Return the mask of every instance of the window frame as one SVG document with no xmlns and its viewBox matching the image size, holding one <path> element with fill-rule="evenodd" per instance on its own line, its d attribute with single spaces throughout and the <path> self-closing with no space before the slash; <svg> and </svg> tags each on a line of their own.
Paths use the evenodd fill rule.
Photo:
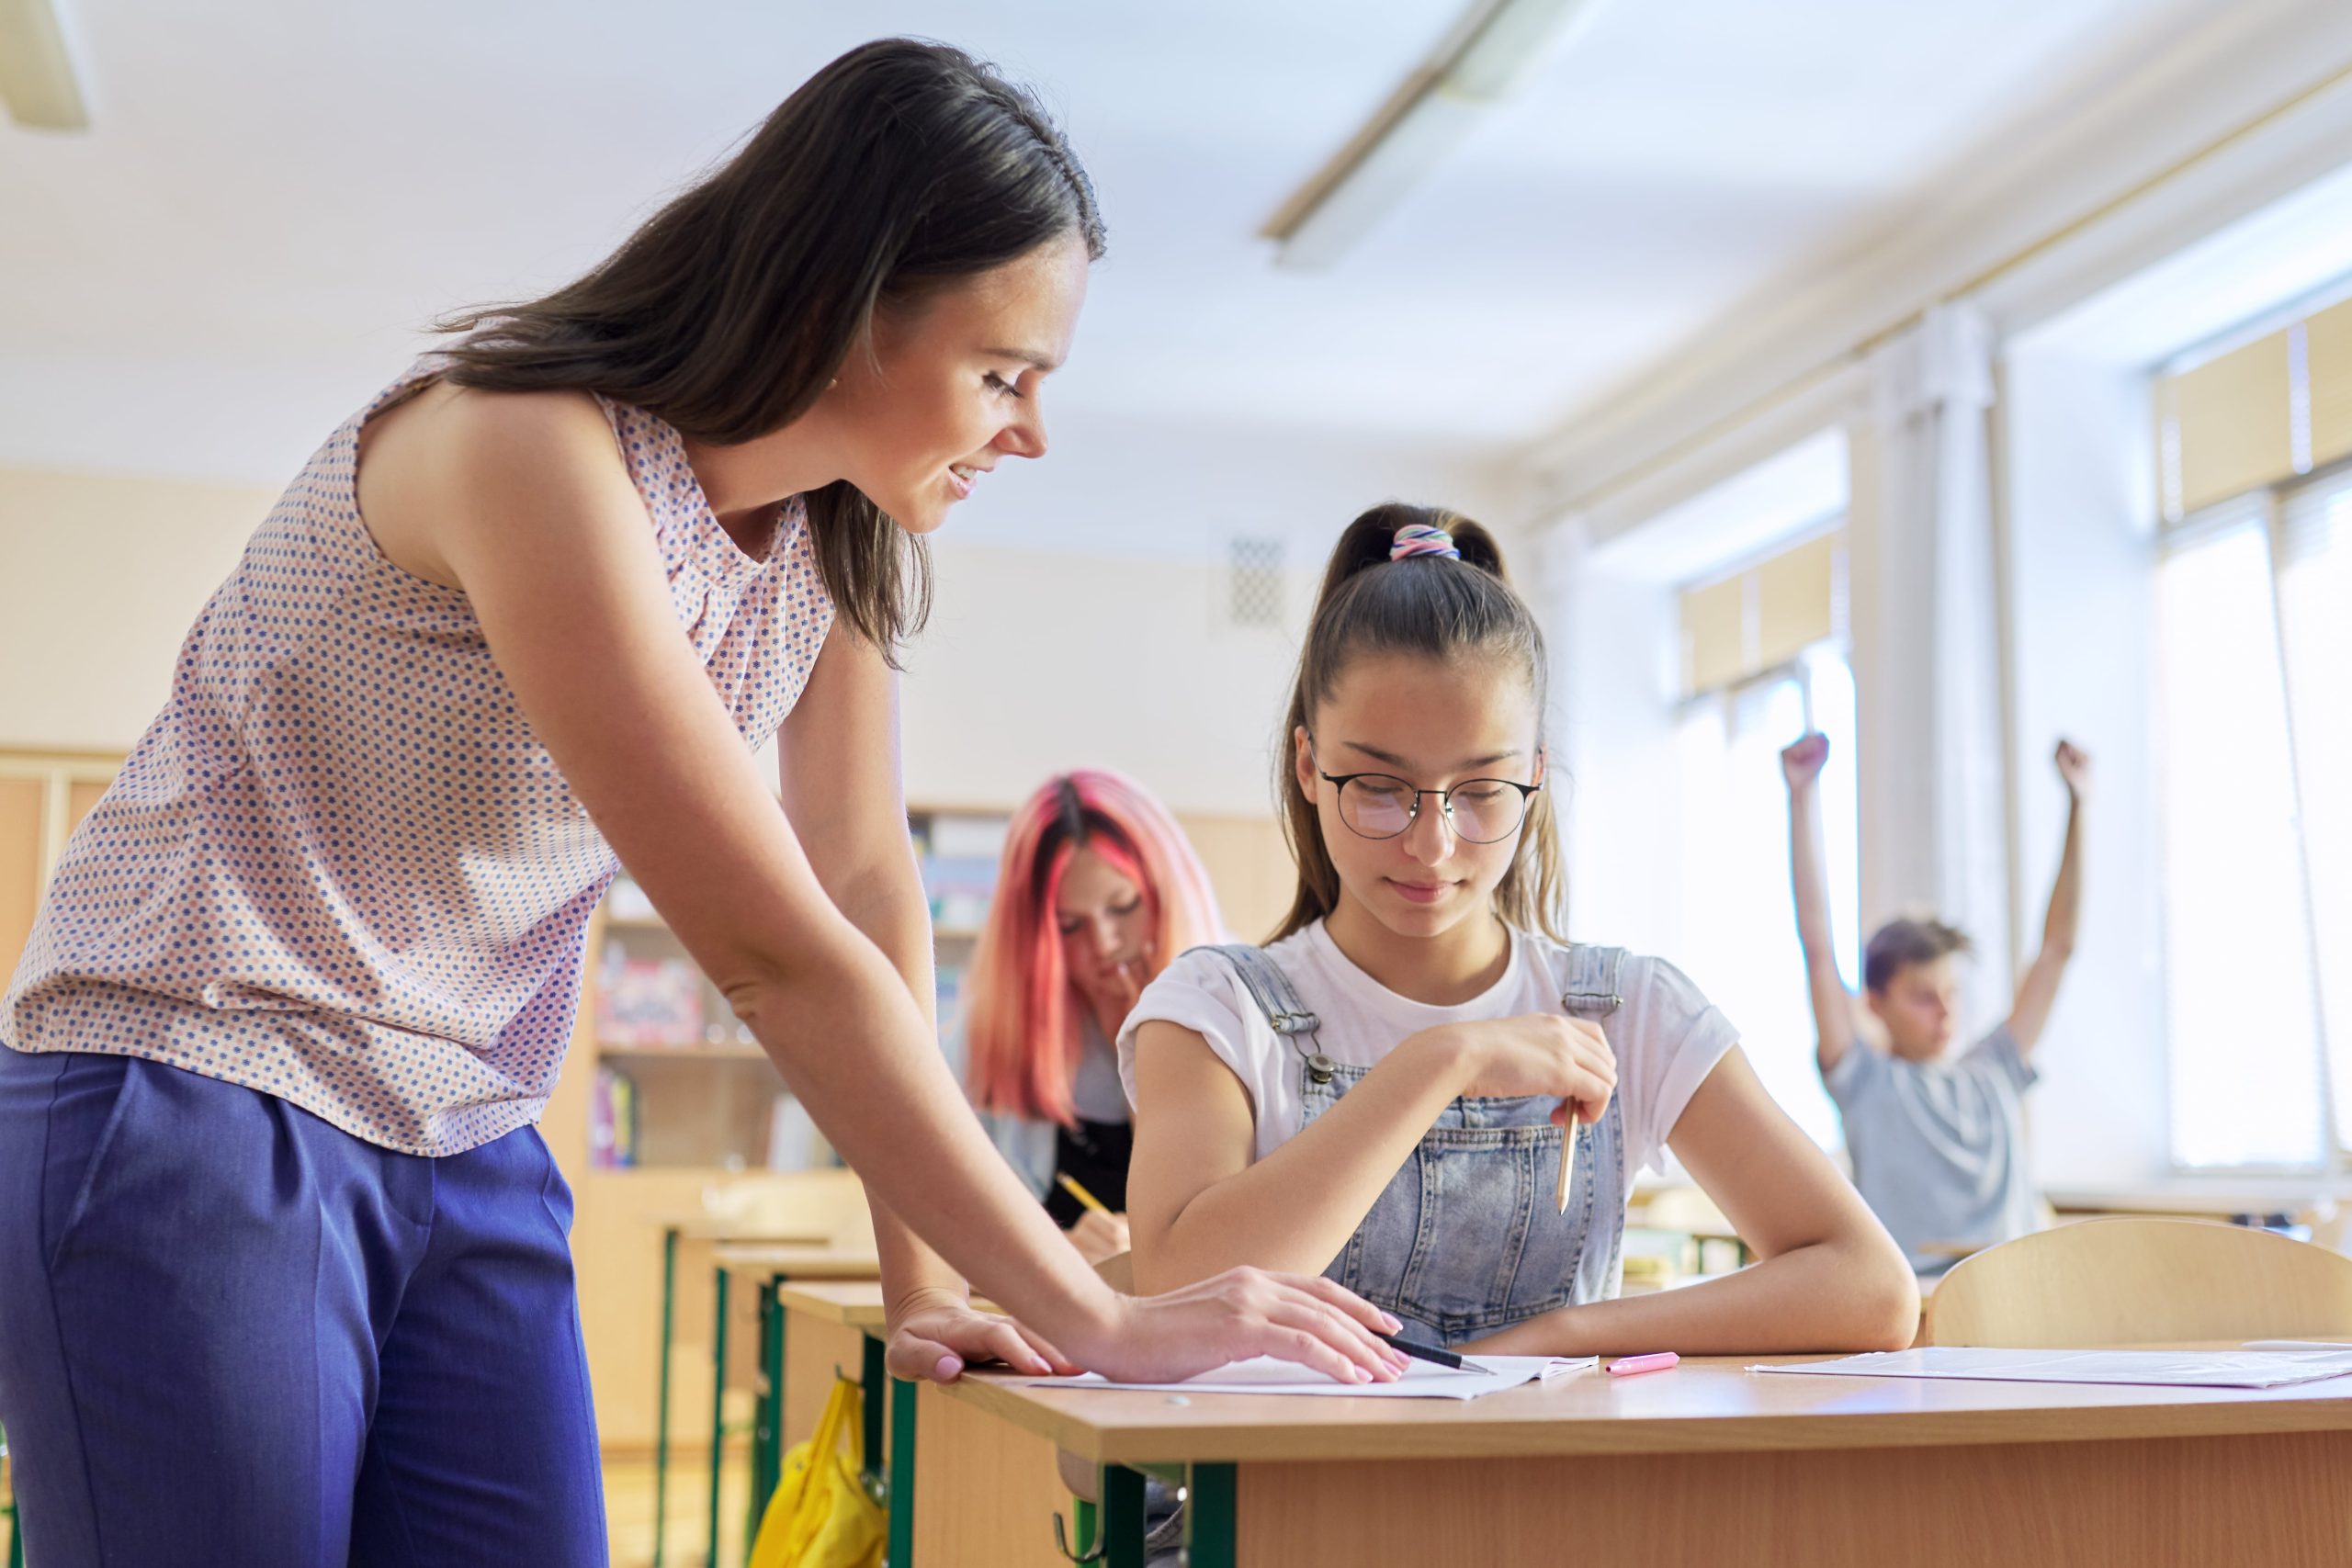
<svg viewBox="0 0 2352 1568">
<path fill-rule="evenodd" d="M 2290 503 L 2311 490 L 2352 490 L 2352 456 L 2301 475 L 2217 501 L 2178 517 L 2158 516 L 2147 559 L 2151 583 L 2169 560 L 2211 536 L 2249 524 L 2258 525 L 2265 539 L 2273 649 L 2285 704 L 2289 783 L 2295 816 L 2296 867 L 2303 895 L 2303 930 L 2316 1033 L 2317 1092 L 2324 1132 L 2320 1159 L 2313 1166 L 2256 1162 L 2224 1165 L 2191 1165 L 2180 1160 L 2170 1085 L 2175 1046 L 2169 1006 L 2165 1014 L 2165 1156 L 2174 1177 L 2192 1180 L 2240 1179 L 2337 1179 L 2352 1176 L 2352 1133 L 2335 1115 L 2335 1043 L 2329 1034 L 2310 847 L 2304 827 L 2304 777 L 2297 748 L 2296 671 L 2290 651 L 2283 586 Z M 2165 887 L 2169 868 L 2161 829 L 2158 835 L 2160 950 L 2170 964 L 2171 902 Z M 2169 781 L 2159 774 L 2154 780 L 2160 823 L 2163 819 Z M 2162 692 L 2151 693 L 2162 722 Z"/>
</svg>

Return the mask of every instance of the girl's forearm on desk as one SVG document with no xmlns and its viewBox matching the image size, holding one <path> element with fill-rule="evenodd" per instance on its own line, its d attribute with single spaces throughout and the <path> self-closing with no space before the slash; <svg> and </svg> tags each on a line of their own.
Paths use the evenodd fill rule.
<svg viewBox="0 0 2352 1568">
<path fill-rule="evenodd" d="M 1731 1274 L 1682 1288 L 1557 1309 L 1464 1347 L 1490 1353 L 1575 1356 L 1638 1354 L 1667 1349 L 1687 1354 L 1758 1354 L 1896 1349 L 1908 1347 L 1917 1333 L 1918 1306 L 1916 1284 L 1897 1289 L 1871 1250 L 1831 1241 L 1793 1249 Z"/>
</svg>

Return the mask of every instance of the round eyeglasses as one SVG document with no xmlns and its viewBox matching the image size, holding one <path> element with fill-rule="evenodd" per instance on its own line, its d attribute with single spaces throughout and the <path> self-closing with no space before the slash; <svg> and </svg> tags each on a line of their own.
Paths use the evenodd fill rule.
<svg viewBox="0 0 2352 1568">
<path fill-rule="evenodd" d="M 1396 776 L 1369 773 L 1333 776 L 1317 768 L 1317 776 L 1337 787 L 1340 819 L 1358 835 L 1374 840 L 1393 838 L 1404 833 L 1417 818 L 1421 797 L 1438 795 L 1443 819 L 1457 838 L 1471 843 L 1494 843 L 1508 838 L 1521 825 L 1531 798 L 1543 785 L 1486 778 L 1468 780 L 1445 790 L 1421 789 Z"/>
</svg>

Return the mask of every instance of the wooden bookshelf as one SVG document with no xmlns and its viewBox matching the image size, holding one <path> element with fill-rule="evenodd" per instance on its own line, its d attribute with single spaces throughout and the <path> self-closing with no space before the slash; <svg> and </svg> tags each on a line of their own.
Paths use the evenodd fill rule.
<svg viewBox="0 0 2352 1568">
<path fill-rule="evenodd" d="M 766 1063 L 770 1060 L 764 1049 L 757 1044 L 729 1042 L 675 1045 L 601 1043 L 595 1047 L 599 1059 L 640 1059 L 653 1061 L 739 1061 Z"/>
</svg>

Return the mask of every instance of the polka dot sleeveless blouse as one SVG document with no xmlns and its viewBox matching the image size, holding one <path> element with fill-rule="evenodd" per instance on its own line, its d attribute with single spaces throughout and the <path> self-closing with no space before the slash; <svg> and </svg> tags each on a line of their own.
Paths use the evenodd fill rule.
<svg viewBox="0 0 2352 1568">
<path fill-rule="evenodd" d="M 356 505 L 356 435 L 368 418 L 431 371 L 426 361 L 335 432 L 276 505 L 185 640 L 168 701 L 108 791 L 70 839 L 0 1015 L 0 1040 L 22 1051 L 89 1051 L 144 1057 L 277 1095 L 375 1145 L 427 1156 L 464 1151 L 536 1120 L 555 1080 L 576 1016 L 587 922 L 618 863 L 538 741 L 495 664 L 464 593 L 408 575 L 378 553 Z M 759 557 L 744 553 L 711 513 L 675 430 L 643 412 L 606 401 L 605 409 L 658 537 L 677 616 L 748 745 L 764 743 L 797 701 L 833 618 L 799 502 L 790 502 Z"/>
</svg>

